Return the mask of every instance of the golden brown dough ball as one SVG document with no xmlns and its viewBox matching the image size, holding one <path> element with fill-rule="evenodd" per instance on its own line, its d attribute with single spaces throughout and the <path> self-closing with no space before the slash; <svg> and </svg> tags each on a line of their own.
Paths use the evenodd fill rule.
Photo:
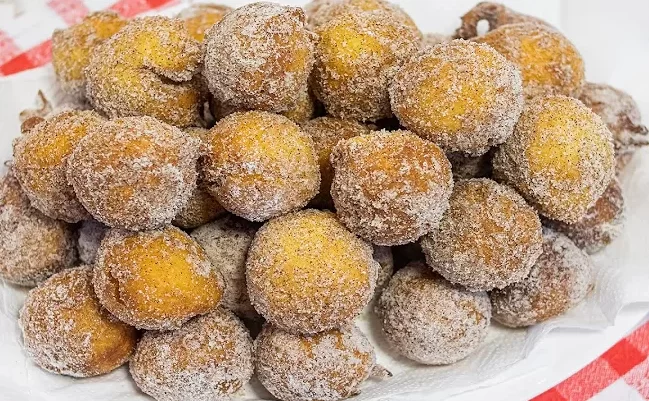
<svg viewBox="0 0 649 401">
<path fill-rule="evenodd" d="M 213 25 L 222 20 L 225 15 L 233 9 L 228 6 L 218 4 L 198 3 L 199 4 L 194 4 L 182 11 L 178 16 L 183 21 L 186 28 L 189 32 L 192 38 L 199 42 L 203 42 L 207 32 Z"/>
<path fill-rule="evenodd" d="M 81 202 L 95 219 L 111 227 L 133 230 L 152 229 L 170 222 L 185 205 L 196 187 L 197 173 L 196 166 L 199 155 L 200 141 L 172 126 L 150 117 L 126 117 L 112 120 L 93 130 L 78 144 L 68 161 L 67 176 Z"/>
<path fill-rule="evenodd" d="M 420 363 L 431 365 L 442 365 L 454 363 L 466 357 L 477 349 L 485 340 L 491 316 L 491 309 L 487 292 L 473 292 L 452 284 L 433 272 L 421 262 L 413 262 L 396 273 L 380 296 L 376 310 L 382 325 L 383 334 L 393 350 L 406 357 Z"/>
<path fill-rule="evenodd" d="M 388 283 L 394 272 L 394 260 L 391 247 L 373 245 L 373 257 L 376 262 L 378 262 L 379 266 L 377 277 L 377 281 L 374 294 L 378 295 Z"/>
<path fill-rule="evenodd" d="M 119 321 L 101 306 L 93 290 L 92 281 L 92 266 L 81 266 L 55 274 L 41 285 L 29 292 L 21 311 L 20 318 L 25 350 L 38 366 L 51 372 L 76 377 L 85 377 L 101 375 L 110 372 L 128 361 L 135 348 L 138 335 L 136 329 Z"/>
<path fill-rule="evenodd" d="M 66 93 L 80 99 L 84 99 L 86 82 L 84 69 L 89 65 L 91 55 L 95 48 L 119 31 L 127 22 L 116 13 L 112 11 L 100 11 L 89 14 L 80 22 L 65 29 L 56 29 L 52 36 L 52 62 L 57 80 L 62 90 Z"/>
<path fill-rule="evenodd" d="M 507 286 L 526 277 L 541 252 L 542 239 L 540 219 L 535 211 L 515 190 L 488 179 L 471 179 L 457 182 L 450 200 L 450 206 L 441 221 L 439 228 L 421 239 L 421 245 L 428 264 L 448 280 L 474 291 L 484 291 Z"/>
<path fill-rule="evenodd" d="M 267 222 L 257 233 L 248 252 L 246 267 L 247 284 L 251 303 L 266 320 L 278 327 L 294 333 L 314 333 L 344 326 L 352 321 L 370 300 L 375 288 L 378 265 L 372 258 L 372 248 L 347 230 L 332 213 L 310 209 L 283 216 Z"/>
<path fill-rule="evenodd" d="M 303 131 L 311 136 L 313 140 L 318 158 L 320 169 L 321 180 L 319 193 L 310 203 L 315 207 L 333 209 L 333 201 L 330 194 L 331 184 L 333 179 L 334 171 L 330 161 L 330 156 L 334 147 L 339 141 L 363 134 L 369 134 L 370 130 L 367 126 L 352 120 L 344 120 L 331 117 L 319 117 L 308 122 L 302 126 Z"/>
<path fill-rule="evenodd" d="M 270 393 L 278 399 L 290 401 L 333 401 L 342 400 L 359 393 L 359 386 L 372 375 L 376 362 L 374 348 L 362 332 L 355 326 L 339 330 L 330 330 L 309 336 L 289 333 L 267 323 L 255 341 L 255 367 L 259 380 Z"/>
<path fill-rule="evenodd" d="M 578 51 L 568 39 L 553 28 L 543 24 L 535 23 L 517 23 L 519 24 L 504 25 L 486 34 L 473 39 L 478 42 L 488 44 L 516 65 L 521 70 L 524 94 L 529 98 L 544 95 L 555 95 L 578 96 L 584 83 L 584 62 Z"/>
<path fill-rule="evenodd" d="M 232 311 L 242 318 L 250 318 L 255 319 L 259 317 L 250 303 L 246 283 L 245 268 L 248 251 L 259 225 L 229 214 L 192 231 L 191 236 L 205 251 L 212 264 L 223 276 L 225 284 L 225 288 L 221 304 L 224 308 Z"/>
<path fill-rule="evenodd" d="M 624 168 L 638 149 L 645 146 L 649 146 L 649 131 L 646 126 L 642 124 L 640 110 L 632 97 L 621 90 L 605 84 L 586 83 L 579 99 L 594 112 L 599 115 L 612 133 L 614 141 L 618 172 Z"/>
<path fill-rule="evenodd" d="M 576 223 L 570 224 L 554 221 L 547 221 L 546 224 L 557 231 L 566 235 L 579 247 L 584 250 L 589 254 L 595 253 L 601 250 L 612 242 L 621 233 L 624 226 L 625 216 L 624 197 L 619 183 L 617 179 L 613 179 L 604 193 L 588 211 L 584 217 Z"/>
<path fill-rule="evenodd" d="M 193 319 L 177 330 L 171 331 L 149 331 L 144 334 L 130 364 L 130 372 L 135 382 L 141 390 L 158 401 L 209 401 L 230 399 L 253 375 L 252 349 L 252 341 L 246 328 L 232 313 L 219 309 L 210 313 Z"/>
<path fill-rule="evenodd" d="M 614 152 L 611 133 L 599 117 L 577 100 L 563 96 L 545 96 L 528 101 L 512 136 L 499 149 L 493 158 L 494 175 L 498 180 L 502 180 L 515 188 L 545 217 L 570 223 L 580 220 L 605 190 L 614 174 Z"/>
<path fill-rule="evenodd" d="M 543 236 L 543 252 L 532 269 L 528 277 L 501 290 L 495 290 L 490 293 L 494 319 L 500 323 L 510 327 L 523 327 L 533 325 L 563 314 L 583 300 L 593 288 L 594 282 L 593 266 L 589 257 L 565 236 L 544 227 Z"/>
<path fill-rule="evenodd" d="M 204 250 L 184 232 L 172 226 L 167 226 L 159 230 L 136 232 L 130 232 L 122 230 L 110 230 L 102 242 L 97 255 L 94 282 L 94 287 L 101 304 L 121 320 L 141 329 L 154 330 L 171 330 L 179 327 L 192 317 L 210 312 L 216 308 L 221 300 L 224 288 L 222 276 L 211 264 Z"/>
<path fill-rule="evenodd" d="M 240 7 L 229 13 L 209 31 L 205 41 L 206 49 L 204 74 L 210 90 L 220 105 L 241 110 L 256 109 L 280 113 L 286 111 L 294 107 L 303 93 L 314 62 L 314 45 L 316 38 L 306 27 L 306 17 L 302 9 L 264 2 L 259 2 Z"/>
<path fill-rule="evenodd" d="M 460 27 L 456 30 L 455 38 L 470 39 L 478 36 L 478 24 L 482 21 L 488 22 L 488 31 L 491 31 L 501 26 L 510 24 L 521 23 L 536 23 L 548 25 L 546 22 L 538 18 L 517 12 L 499 3 L 485 2 L 480 2 L 465 14 L 461 17 L 462 23 Z"/>
<path fill-rule="evenodd" d="M 70 110 L 56 114 L 41 123 L 14 142 L 14 166 L 16 175 L 33 206 L 51 218 L 58 219 L 73 223 L 83 220 L 89 217 L 88 213 L 77 199 L 72 186 L 67 182 L 66 173 L 68 159 L 79 142 L 89 133 L 102 127 L 105 121 L 102 117 L 93 111 L 82 111 Z"/>
<path fill-rule="evenodd" d="M 208 223 L 226 212 L 226 211 L 201 183 L 195 189 L 185 205 L 175 217 L 172 223 L 177 226 L 184 229 L 190 229 L 198 227 Z"/>
<path fill-rule="evenodd" d="M 390 97 L 393 111 L 402 125 L 419 135 L 434 142 L 447 151 L 462 152 L 477 156 L 486 153 L 492 146 L 501 144 L 510 136 L 523 108 L 523 96 L 521 78 L 516 66 L 489 46 L 460 40 L 443 43 L 419 54 L 401 68 L 390 85 Z"/>
<path fill-rule="evenodd" d="M 431 142 L 426 141 L 408 131 L 381 132 L 358 136 L 340 142 L 335 146 L 331 156 L 331 161 L 335 171 L 331 192 L 338 217 L 351 231 L 374 244 L 390 246 L 412 242 L 437 227 L 448 204 L 453 185 L 450 164 L 441 149 Z"/>
<path fill-rule="evenodd" d="M 15 284 L 27 286 L 33 286 L 59 271 L 72 266 L 76 261 L 75 235 L 73 227 L 64 222 L 55 220 L 45 216 L 31 206 L 29 200 L 22 190 L 18 182 L 10 168 L 0 180 L 0 278 Z"/>
<path fill-rule="evenodd" d="M 80 261 L 86 264 L 94 264 L 99 246 L 109 228 L 93 219 L 82 222 L 78 232 L 78 237 L 77 248 Z"/>
<path fill-rule="evenodd" d="M 392 116 L 388 92 L 389 83 L 399 67 L 407 61 L 418 49 L 421 37 L 402 21 L 389 12 L 377 10 L 370 12 L 361 12 L 345 13 L 318 27 L 316 31 L 320 38 L 316 48 L 316 62 L 312 78 L 313 89 L 316 96 L 323 104 L 328 113 L 334 117 L 364 121 L 374 121 Z"/>
<path fill-rule="evenodd" d="M 209 191 L 225 209 L 248 220 L 260 222 L 279 215 L 303 208 L 316 195 L 320 181 L 320 176 L 312 139 L 294 123 L 285 117 L 267 112 L 253 111 L 232 114 L 222 120 L 210 131 L 208 151 L 202 171 Z"/>
<path fill-rule="evenodd" d="M 93 107 L 111 118 L 148 115 L 170 124 L 181 127 L 199 125 L 206 93 L 202 80 L 195 76 L 200 70 L 203 53 L 200 44 L 192 38 L 181 20 L 158 16 L 133 19 L 115 35 L 100 45 L 93 53 L 89 64 L 85 71 L 87 80 L 87 96 Z"/>
</svg>

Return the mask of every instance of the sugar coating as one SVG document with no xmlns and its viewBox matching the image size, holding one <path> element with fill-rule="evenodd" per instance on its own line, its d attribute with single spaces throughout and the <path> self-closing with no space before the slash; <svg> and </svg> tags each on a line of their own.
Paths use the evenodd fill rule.
<svg viewBox="0 0 649 401">
<path fill-rule="evenodd" d="M 192 231 L 191 236 L 205 251 L 212 264 L 223 276 L 225 283 L 225 290 L 221 303 L 222 307 L 232 311 L 241 317 L 252 318 L 258 318 L 258 315 L 250 303 L 246 282 L 246 259 L 250 245 L 259 226 L 255 223 L 250 222 L 229 214 Z"/>
<path fill-rule="evenodd" d="M 479 156 L 471 156 L 461 152 L 453 152 L 445 153 L 451 164 L 454 180 L 491 177 L 492 173 L 492 166 L 491 162 L 494 154 L 494 148 L 488 152 Z"/>
<path fill-rule="evenodd" d="M 487 45 L 459 40 L 438 45 L 420 53 L 403 66 L 395 76 L 389 88 L 392 110 L 403 126 L 421 136 L 434 142 L 447 151 L 460 151 L 476 156 L 486 153 L 490 147 L 501 144 L 511 135 L 522 110 L 524 101 L 521 77 L 515 65 Z"/>
<path fill-rule="evenodd" d="M 579 52 L 568 39 L 555 29 L 545 24 L 528 22 L 504 25 L 486 34 L 473 39 L 478 42 L 488 44 L 516 65 L 520 70 L 522 77 L 524 94 L 529 98 L 545 95 L 562 95 L 578 97 L 584 83 L 584 62 Z"/>
<path fill-rule="evenodd" d="M 377 245 L 391 246 L 412 242 L 436 228 L 446 209 L 453 186 L 450 164 L 441 149 L 431 142 L 426 141 L 408 131 L 399 130 L 390 132 L 384 131 L 354 137 L 340 142 L 335 146 L 331 155 L 331 161 L 335 171 L 331 191 L 338 217 L 355 234 Z"/>
<path fill-rule="evenodd" d="M 203 185 L 198 184 L 186 204 L 174 218 L 172 222 L 175 225 L 184 229 L 190 229 L 198 227 L 208 223 L 226 212 L 225 210 Z"/>
<path fill-rule="evenodd" d="M 266 2 L 258 2 L 243 6 L 229 13 L 207 33 L 206 40 L 205 68 L 203 72 L 211 92 L 219 103 L 240 110 L 255 109 L 276 112 L 284 112 L 294 107 L 307 84 L 314 61 L 313 53 L 316 36 L 306 29 L 306 17 L 302 8 L 288 7 Z"/>
<path fill-rule="evenodd" d="M 193 317 L 208 313 L 217 307 L 222 297 L 224 285 L 221 273 L 213 267 L 202 247 L 182 231 L 172 226 L 167 226 L 162 229 L 138 232 L 130 232 L 123 230 L 111 229 L 103 240 L 97 254 L 94 276 L 94 288 L 102 305 L 121 320 L 140 329 L 153 330 L 174 330 Z"/>
<path fill-rule="evenodd" d="M 55 273 L 74 265 L 77 259 L 74 230 L 70 225 L 64 222 L 51 219 L 32 207 L 28 198 L 23 192 L 10 167 L 5 176 L 0 179 L 0 277 L 9 282 L 20 285 L 29 286 L 34 286 Z"/>
<path fill-rule="evenodd" d="M 204 401 L 227 400 L 245 384 L 253 376 L 252 341 L 247 330 L 241 321 L 230 312 L 219 308 L 211 313 L 192 319 L 176 331 L 151 331 L 145 332 L 130 363 L 130 372 L 135 382 L 142 391 L 158 401 Z"/>
<path fill-rule="evenodd" d="M 420 35 L 391 12 L 378 10 L 342 14 L 318 27 L 315 32 L 321 37 L 316 47 L 316 61 L 312 78 L 313 89 L 316 96 L 323 104 L 328 113 L 334 117 L 364 121 L 374 121 L 392 116 L 388 92 L 388 86 L 400 66 L 404 64 L 417 50 L 421 39 Z"/>
<path fill-rule="evenodd" d="M 93 219 L 82 222 L 78 232 L 78 237 L 77 248 L 80 260 L 84 263 L 89 265 L 94 264 L 99 246 L 109 228 Z"/>
<path fill-rule="evenodd" d="M 525 278 L 541 253 L 542 237 L 540 219 L 534 209 L 512 188 L 484 178 L 458 181 L 450 198 L 450 206 L 444 215 L 438 229 L 423 237 L 421 243 L 428 265 L 451 282 L 459 284 L 472 291 L 483 291 L 504 287 Z"/>
<path fill-rule="evenodd" d="M 127 117 L 112 120 L 93 130 L 81 140 L 68 161 L 67 176 L 81 202 L 95 219 L 111 227 L 133 230 L 153 229 L 170 222 L 187 203 L 196 186 L 200 141 L 176 128 L 151 117 Z"/>
<path fill-rule="evenodd" d="M 461 17 L 462 23 L 455 33 L 455 38 L 470 39 L 478 36 L 478 24 L 482 21 L 488 22 L 488 31 L 491 31 L 501 26 L 510 24 L 521 23 L 536 23 L 548 25 L 545 21 L 535 17 L 517 12 L 499 3 L 485 2 L 480 2 L 465 14 Z"/>
<path fill-rule="evenodd" d="M 595 253 L 601 250 L 609 244 L 620 235 L 624 226 L 625 218 L 625 210 L 623 192 L 617 179 L 613 179 L 604 193 L 588 211 L 584 217 L 576 223 L 570 224 L 549 220 L 545 222 L 546 225 L 567 236 L 579 247 L 589 254 Z"/>
<path fill-rule="evenodd" d="M 246 267 L 246 278 L 251 303 L 266 320 L 278 327 L 294 333 L 313 333 L 340 327 L 350 323 L 362 310 L 372 297 L 376 284 L 378 264 L 372 257 L 372 247 L 353 235 L 338 221 L 333 213 L 309 209 L 279 217 L 269 221 L 257 232 L 248 252 Z"/>
<path fill-rule="evenodd" d="M 127 362 L 135 349 L 138 335 L 135 329 L 119 321 L 100 305 L 93 291 L 91 266 L 80 266 L 57 273 L 39 286 L 29 292 L 20 313 L 20 323 L 23 334 L 24 347 L 27 353 L 39 367 L 51 372 L 76 377 L 88 377 L 107 373 Z"/>
<path fill-rule="evenodd" d="M 333 201 L 330 193 L 334 172 L 333 167 L 330 161 L 330 156 L 334 147 L 339 141 L 363 134 L 370 134 L 370 127 L 352 120 L 344 120 L 332 117 L 326 116 L 316 118 L 306 123 L 302 127 L 303 131 L 309 135 L 313 140 L 315 149 L 320 167 L 321 180 L 319 194 L 311 201 L 310 205 L 321 208 L 333 209 Z"/>
<path fill-rule="evenodd" d="M 642 124 L 640 111 L 634 99 L 629 95 L 621 90 L 605 84 L 587 83 L 584 86 L 579 99 L 588 107 L 601 117 L 613 135 L 618 171 L 623 168 L 637 149 L 649 145 L 649 132 L 646 126 Z"/>
<path fill-rule="evenodd" d="M 112 118 L 120 117 L 149 115 L 176 126 L 183 127 L 198 125 L 202 121 L 200 116 L 205 98 L 205 89 L 201 80 L 194 77 L 200 70 L 203 53 L 200 43 L 192 38 L 181 20 L 158 16 L 133 19 L 116 34 L 99 46 L 93 53 L 89 64 L 85 71 L 87 82 L 86 88 L 88 99 L 94 108 Z"/>
<path fill-rule="evenodd" d="M 494 319 L 507 326 L 514 327 L 523 327 L 537 324 L 564 313 L 582 301 L 594 286 L 593 266 L 591 260 L 586 253 L 581 250 L 567 237 L 544 227 L 543 234 L 543 252 L 532 269 L 528 277 L 522 281 L 511 285 L 501 290 L 495 290 L 490 293 Z"/>
<path fill-rule="evenodd" d="M 376 311 L 381 321 L 385 338 L 394 350 L 408 358 L 424 364 L 435 365 L 451 364 L 465 358 L 479 347 L 486 337 L 491 315 L 491 308 L 488 295 L 484 292 L 471 292 L 459 286 L 453 285 L 434 273 L 421 262 L 415 262 L 396 272 L 378 300 Z"/>
<path fill-rule="evenodd" d="M 218 122 L 210 132 L 208 140 L 208 150 L 202 170 L 203 177 L 210 192 L 225 209 L 248 220 L 260 222 L 304 207 L 316 195 L 320 182 L 320 175 L 312 139 L 288 118 L 275 114 L 257 111 L 232 114 Z"/>
<path fill-rule="evenodd" d="M 68 182 L 66 178 L 67 162 L 75 147 L 88 133 L 101 127 L 105 121 L 100 115 L 93 111 L 84 111 L 68 110 L 52 115 L 14 142 L 14 168 L 16 176 L 20 182 L 23 189 L 34 207 L 49 217 L 72 223 L 78 222 L 89 217 L 88 213 L 77 199 L 72 186 Z"/>
<path fill-rule="evenodd" d="M 177 17 L 183 21 L 186 28 L 194 39 L 199 42 L 203 42 L 207 32 L 211 27 L 222 19 L 228 12 L 232 11 L 232 8 L 228 6 L 217 4 L 199 3 L 197 4 L 193 4 L 180 12 Z"/>
<path fill-rule="evenodd" d="M 494 175 L 497 180 L 505 182 L 517 189 L 540 213 L 546 217 L 570 223 L 576 222 L 583 217 L 605 190 L 614 174 L 614 153 L 611 133 L 599 117 L 578 100 L 562 96 L 546 96 L 529 100 L 517 124 L 513 135 L 497 151 L 493 160 Z"/>
<path fill-rule="evenodd" d="M 373 347 L 363 333 L 355 325 L 344 329 L 327 331 L 310 336 L 288 333 L 267 323 L 254 343 L 255 367 L 259 380 L 273 396 L 286 401 L 336 401 L 350 397 L 358 393 L 360 384 L 370 376 L 375 365 L 375 353 Z"/>
<path fill-rule="evenodd" d="M 388 283 L 394 271 L 394 260 L 391 248 L 386 246 L 381 246 L 373 245 L 373 257 L 376 262 L 378 262 L 379 266 L 377 277 L 377 281 L 375 289 L 375 295 L 378 295 Z"/>
<path fill-rule="evenodd" d="M 423 35 L 423 38 L 420 44 L 420 48 L 422 51 L 426 51 L 439 44 L 450 42 L 453 39 L 450 36 L 438 33 L 427 33 Z"/>
<path fill-rule="evenodd" d="M 80 22 L 65 29 L 55 29 L 52 36 L 52 62 L 57 80 L 63 92 L 80 100 L 85 98 L 85 90 L 86 82 L 84 69 L 88 66 L 92 52 L 102 43 L 121 29 L 128 22 L 113 11 L 97 11 L 89 14 Z"/>
</svg>

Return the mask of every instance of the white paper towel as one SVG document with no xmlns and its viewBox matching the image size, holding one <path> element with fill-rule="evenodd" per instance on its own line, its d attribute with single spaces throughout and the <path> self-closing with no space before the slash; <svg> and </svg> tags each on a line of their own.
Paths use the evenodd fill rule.
<svg viewBox="0 0 649 401">
<path fill-rule="evenodd" d="M 510 330 L 494 324 L 484 345 L 466 360 L 448 367 L 425 367 L 411 362 L 391 352 L 382 340 L 379 327 L 370 312 L 358 318 L 358 323 L 377 347 L 379 362 L 395 373 L 392 379 L 366 382 L 356 400 L 372 400 L 410 392 L 425 391 L 431 395 L 438 391 L 464 388 L 484 381 L 507 369 L 526 356 L 538 340 L 556 327 L 601 328 L 611 324 L 615 315 L 623 305 L 639 302 L 649 302 L 649 209 L 646 205 L 649 198 L 649 151 L 644 150 L 630 164 L 622 178 L 627 204 L 627 224 L 622 236 L 604 251 L 594 257 L 597 267 L 597 287 L 586 301 L 566 315 L 528 330 Z M 641 21 L 647 6 L 637 2 L 618 12 L 619 26 L 611 22 L 617 19 L 602 14 L 601 1 L 518 1 L 505 2 L 519 10 L 541 17 L 566 30 L 566 34 L 583 50 L 589 76 L 617 85 L 629 92 L 638 100 L 646 118 L 649 103 L 645 68 L 649 54 L 649 42 L 641 34 L 629 33 L 631 21 Z M 81 380 L 64 377 L 44 372 L 27 359 L 22 349 L 17 317 L 26 293 L 24 289 L 3 283 L 0 289 L 0 354 L 4 362 L 0 366 L 0 394 L 8 399 L 41 401 L 86 399 L 99 401 L 148 399 L 132 384 L 125 367 L 102 377 Z M 11 139 L 19 134 L 18 112 L 35 104 L 36 92 L 40 89 L 57 102 L 62 100 L 56 89 L 51 66 L 0 80 L 0 155 L 3 161 L 11 158 Z M 449 2 L 406 1 L 399 2 L 410 13 L 424 32 L 451 32 L 458 24 L 457 18 L 473 5 L 473 0 Z M 254 381 L 242 394 L 247 398 L 267 398 L 268 394 Z M 607 20 L 603 27 L 583 21 L 582 14 L 596 21 Z M 602 42 L 602 30 L 612 33 L 605 37 L 614 42 Z M 233 6 L 242 5 L 245 1 L 222 1 Z M 288 4 L 302 4 L 302 1 L 283 1 Z M 171 16 L 177 9 L 164 12 Z M 620 0 L 624 4 L 631 0 Z"/>
</svg>

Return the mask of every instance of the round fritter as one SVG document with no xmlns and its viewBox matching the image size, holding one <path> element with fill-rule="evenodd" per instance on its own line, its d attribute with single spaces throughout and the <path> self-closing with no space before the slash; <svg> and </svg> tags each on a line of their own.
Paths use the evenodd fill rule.
<svg viewBox="0 0 649 401">
<path fill-rule="evenodd" d="M 78 238 L 77 247 L 80 260 L 86 264 L 94 264 L 100 244 L 109 228 L 93 219 L 82 222 L 78 232 Z"/>
<path fill-rule="evenodd" d="M 89 64 L 85 71 L 87 80 L 87 96 L 93 107 L 111 118 L 148 115 L 173 125 L 181 127 L 196 125 L 200 122 L 205 96 L 202 80 L 193 77 L 201 70 L 202 50 L 200 44 L 192 38 L 181 20 L 158 16 L 133 19 L 116 34 L 99 46 L 93 53 Z"/>
<path fill-rule="evenodd" d="M 594 283 L 593 265 L 588 255 L 577 247 L 572 241 L 562 234 L 557 233 L 544 227 L 543 238 L 543 252 L 532 269 L 528 277 L 522 281 L 511 285 L 501 290 L 495 290 L 490 293 L 494 319 L 507 326 L 514 327 L 524 327 L 539 323 L 562 314 L 583 300 L 593 287 Z"/>
<path fill-rule="evenodd" d="M 453 185 L 450 164 L 441 149 L 431 142 L 426 141 L 408 131 L 380 132 L 353 137 L 339 142 L 332 152 L 331 161 L 335 171 L 331 192 L 338 216 L 351 231 L 377 245 L 398 245 L 412 242 L 436 228 L 448 204 Z"/>
<path fill-rule="evenodd" d="M 520 70 L 522 77 L 524 93 L 528 98 L 543 95 L 555 95 L 578 96 L 584 83 L 584 62 L 578 51 L 568 39 L 550 26 L 537 23 L 519 23 L 515 24 L 504 25 L 484 35 L 477 37 L 475 41 L 488 44 L 516 65 Z"/>
<path fill-rule="evenodd" d="M 178 14 L 178 18 L 183 20 L 185 26 L 192 38 L 199 42 L 203 42 L 207 32 L 213 25 L 222 20 L 226 13 L 230 12 L 232 8 L 228 6 L 218 4 L 198 3 L 197 4 L 193 4 Z"/>
<path fill-rule="evenodd" d="M 372 257 L 371 246 L 350 233 L 331 212 L 318 211 L 310 209 L 290 214 L 269 221 L 257 233 L 248 252 L 246 275 L 249 294 L 252 305 L 268 321 L 278 327 L 294 333 L 314 333 L 344 326 L 352 321 L 370 300 L 376 284 L 378 264 Z"/>
<path fill-rule="evenodd" d="M 419 54 L 401 68 L 390 85 L 390 97 L 393 111 L 402 125 L 419 135 L 434 142 L 447 151 L 464 152 L 477 156 L 486 153 L 492 146 L 501 144 L 510 136 L 523 108 L 524 99 L 521 78 L 516 66 L 489 46 L 460 40 L 438 45 Z"/>
<path fill-rule="evenodd" d="M 378 295 L 388 283 L 394 272 L 394 260 L 391 247 L 373 245 L 373 257 L 376 262 L 378 262 L 379 266 L 375 291 L 374 295 Z"/>
<path fill-rule="evenodd" d="M 497 150 L 493 160 L 494 175 L 498 180 L 502 180 L 515 188 L 545 217 L 570 223 L 579 221 L 605 190 L 614 174 L 615 162 L 611 133 L 599 117 L 577 100 L 563 96 L 546 96 L 529 100 L 511 138 Z"/>
<path fill-rule="evenodd" d="M 472 292 L 450 283 L 434 273 L 421 262 L 415 262 L 400 270 L 394 275 L 380 297 L 376 307 L 376 311 L 381 321 L 385 338 L 395 351 L 408 358 L 424 364 L 436 365 L 451 364 L 464 358 L 476 350 L 485 339 L 491 316 L 491 309 L 488 296 L 485 292 Z"/>
<path fill-rule="evenodd" d="M 94 111 L 81 111 L 71 110 L 58 113 L 47 119 L 14 142 L 14 168 L 16 175 L 33 206 L 51 218 L 58 219 L 73 223 L 83 220 L 89 217 L 88 213 L 77 199 L 72 186 L 67 182 L 66 173 L 68 159 L 79 142 L 89 133 L 102 127 L 105 120 Z"/>
<path fill-rule="evenodd" d="M 279 399 L 289 401 L 333 401 L 342 400 L 358 393 L 359 386 L 371 375 L 376 359 L 373 347 L 363 333 L 354 326 L 339 330 L 331 330 L 308 336 L 288 333 L 267 323 L 254 342 L 255 367 L 259 380 L 272 395 Z"/>
<path fill-rule="evenodd" d="M 145 332 L 130 363 L 130 372 L 135 382 L 141 390 L 158 401 L 203 401 L 226 400 L 250 380 L 253 374 L 252 341 L 246 328 L 233 314 L 220 308 L 210 313 L 193 319 L 177 330 L 171 331 L 153 331 Z"/>
<path fill-rule="evenodd" d="M 211 264 L 204 250 L 184 232 L 172 226 L 167 226 L 159 230 L 136 232 L 131 232 L 120 230 L 110 230 L 102 242 L 97 255 L 94 280 L 94 287 L 101 304 L 121 320 L 141 329 L 154 330 L 175 330 L 192 317 L 210 312 L 217 307 L 223 295 L 224 287 L 222 276 Z"/>
<path fill-rule="evenodd" d="M 428 264 L 448 280 L 474 291 L 487 290 L 504 287 L 525 278 L 541 252 L 542 239 L 540 219 L 534 209 L 514 190 L 509 187 L 488 179 L 471 179 L 457 182 L 450 200 L 450 206 L 441 221 L 439 228 L 421 239 L 421 245 Z"/>
<path fill-rule="evenodd" d="M 478 36 L 478 26 L 481 21 L 486 21 L 488 24 L 488 30 L 491 31 L 501 26 L 510 24 L 523 23 L 532 23 L 547 24 L 546 22 L 538 18 L 517 12 L 499 3 L 485 2 L 480 2 L 465 14 L 461 17 L 462 25 L 455 31 L 455 37 L 465 39 L 469 39 Z"/>
<path fill-rule="evenodd" d="M 83 206 L 90 212 L 95 219 L 111 227 L 133 230 L 152 229 L 170 222 L 186 204 L 196 186 L 197 174 L 196 166 L 199 156 L 200 141 L 176 128 L 151 117 L 127 117 L 112 120 L 94 129 L 80 141 L 68 161 L 67 176 Z"/>
<path fill-rule="evenodd" d="M 225 210 L 203 185 L 198 185 L 193 191 L 191 196 L 185 205 L 173 219 L 173 224 L 184 229 L 190 229 L 198 227 L 208 223 L 226 212 Z"/>
<path fill-rule="evenodd" d="M 65 29 L 56 29 L 52 36 L 52 63 L 57 81 L 64 92 L 76 98 L 81 99 L 85 98 L 85 90 L 86 82 L 84 69 L 88 66 L 91 55 L 95 48 L 119 31 L 127 22 L 114 11 L 100 11 L 89 14 L 78 23 Z"/>
<path fill-rule="evenodd" d="M 329 114 L 335 117 L 363 121 L 374 121 L 392 116 L 388 92 L 388 86 L 398 68 L 408 60 L 419 48 L 420 36 L 410 27 L 392 13 L 385 11 L 377 11 L 345 13 L 318 27 L 316 31 L 320 38 L 316 48 L 316 62 L 312 78 L 314 92 Z"/>
<path fill-rule="evenodd" d="M 134 328 L 119 321 L 101 306 L 93 290 L 91 266 L 81 266 L 55 274 L 37 288 L 31 290 L 28 294 L 20 315 L 20 324 L 22 329 L 25 350 L 38 366 L 50 372 L 77 377 L 95 376 L 107 373 L 122 365 L 129 359 L 135 348 L 138 335 Z"/>
<path fill-rule="evenodd" d="M 208 150 L 202 172 L 209 191 L 225 209 L 250 221 L 264 221 L 273 217 L 303 208 L 316 195 L 320 182 L 320 175 L 312 139 L 294 123 L 285 117 L 267 112 L 252 111 L 241 113 L 234 113 L 223 119 L 210 131 L 208 142 Z"/>
<path fill-rule="evenodd" d="M 295 106 L 307 85 L 307 81 L 314 63 L 314 46 L 316 38 L 306 27 L 306 16 L 301 8 L 289 7 L 266 2 L 259 2 L 240 7 L 229 13 L 209 31 L 205 40 L 206 45 L 205 68 L 203 72 L 210 90 L 220 105 L 241 110 L 262 110 L 274 112 L 284 112 Z"/>
</svg>

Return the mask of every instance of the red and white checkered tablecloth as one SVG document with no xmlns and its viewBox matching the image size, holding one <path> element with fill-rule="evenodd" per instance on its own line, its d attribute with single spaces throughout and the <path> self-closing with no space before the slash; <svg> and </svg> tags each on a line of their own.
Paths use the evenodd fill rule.
<svg viewBox="0 0 649 401">
<path fill-rule="evenodd" d="M 54 29 L 66 27 L 78 22 L 90 12 L 105 9 L 114 10 L 124 17 L 129 18 L 143 13 L 177 4 L 179 0 L 83 0 L 45 0 L 45 9 L 35 15 L 27 14 L 3 24 L 0 28 L 0 76 L 7 76 L 47 64 L 51 58 L 51 45 L 50 36 Z M 625 394 L 625 400 L 649 400 L 649 322 L 645 322 L 595 360 L 567 379 L 532 399 L 532 401 L 553 401 L 620 400 L 617 395 Z M 608 397 L 606 392 L 617 387 L 616 396 Z"/>
</svg>

